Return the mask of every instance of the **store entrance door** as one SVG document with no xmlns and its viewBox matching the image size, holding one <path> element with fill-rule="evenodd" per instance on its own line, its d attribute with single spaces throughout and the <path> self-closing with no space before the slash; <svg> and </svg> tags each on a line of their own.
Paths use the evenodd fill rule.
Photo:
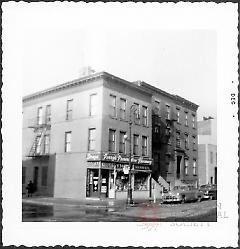
<svg viewBox="0 0 240 249">
<path fill-rule="evenodd" d="M 111 198 L 115 199 L 116 195 L 115 197 L 115 179 L 116 179 L 114 171 L 110 171 L 109 174 L 109 198 Z"/>
<path fill-rule="evenodd" d="M 91 171 L 90 169 L 89 176 L 89 190 L 90 194 L 89 192 L 90 197 L 98 197 L 98 188 L 99 190 L 98 181 L 98 170 L 96 169 L 92 169 Z"/>
</svg>

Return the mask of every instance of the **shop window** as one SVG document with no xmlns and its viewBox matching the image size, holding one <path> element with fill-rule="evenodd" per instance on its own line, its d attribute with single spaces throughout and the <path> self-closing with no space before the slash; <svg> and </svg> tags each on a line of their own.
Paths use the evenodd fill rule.
<svg viewBox="0 0 240 249">
<path fill-rule="evenodd" d="M 37 125 L 42 125 L 43 123 L 43 108 L 42 107 L 38 107 L 37 112 Z"/>
<path fill-rule="evenodd" d="M 50 124 L 51 122 L 51 105 L 47 105 L 46 108 L 46 124 Z"/>
<path fill-rule="evenodd" d="M 70 132 L 65 132 L 65 152 L 71 152 L 71 137 L 72 133 Z"/>
<path fill-rule="evenodd" d="M 88 151 L 95 151 L 96 141 L 96 130 L 95 128 L 91 128 L 89 129 L 88 138 Z"/>
<path fill-rule="evenodd" d="M 126 99 L 120 98 L 120 117 L 122 120 L 126 120 Z"/>
<path fill-rule="evenodd" d="M 67 104 L 66 115 L 66 120 L 71 120 L 72 119 L 73 107 L 73 99 L 69 99 L 71 100 L 67 100 Z"/>
<path fill-rule="evenodd" d="M 148 152 L 147 150 L 148 150 L 147 146 L 148 140 L 147 142 L 147 137 L 146 136 L 142 136 L 142 156 L 147 156 Z"/>
<path fill-rule="evenodd" d="M 47 166 L 43 166 L 42 168 L 41 183 L 42 186 L 47 186 L 47 177 L 48 173 L 47 175 L 48 171 L 48 167 Z"/>
<path fill-rule="evenodd" d="M 147 190 L 148 190 L 149 186 L 148 187 L 149 174 L 143 172 L 139 172 L 134 175 L 134 190 L 138 191 Z"/>
<path fill-rule="evenodd" d="M 49 154 L 50 150 L 50 136 L 49 135 L 45 135 L 44 138 L 44 154 Z"/>
<path fill-rule="evenodd" d="M 120 132 L 119 143 L 119 152 L 122 153 L 126 154 L 126 144 L 125 137 L 124 137 L 126 134 L 126 132 Z"/>
<path fill-rule="evenodd" d="M 129 183 L 128 178 L 129 180 L 129 176 L 128 174 L 126 175 L 122 172 L 124 171 L 119 171 L 118 173 L 117 171 L 116 180 L 116 190 L 119 191 L 127 191 L 128 189 L 128 185 Z"/>
<path fill-rule="evenodd" d="M 147 119 L 148 112 L 148 108 L 146 106 L 142 106 L 142 121 L 144 126 L 147 126 L 148 124 L 148 117 Z"/>
<path fill-rule="evenodd" d="M 116 131 L 111 129 L 109 131 L 109 151 L 111 152 L 115 152 L 116 150 Z"/>
<path fill-rule="evenodd" d="M 26 167 L 22 167 L 22 184 L 25 184 L 26 180 Z"/>
<path fill-rule="evenodd" d="M 98 115 L 97 114 L 97 94 L 95 93 L 90 95 L 89 111 L 89 115 L 92 116 Z"/>
<path fill-rule="evenodd" d="M 134 134 L 133 139 L 133 154 L 135 155 L 139 155 L 139 135 Z"/>
<path fill-rule="evenodd" d="M 110 95 L 110 116 L 112 117 L 116 117 L 117 116 L 116 107 L 116 96 L 112 95 Z"/>
</svg>

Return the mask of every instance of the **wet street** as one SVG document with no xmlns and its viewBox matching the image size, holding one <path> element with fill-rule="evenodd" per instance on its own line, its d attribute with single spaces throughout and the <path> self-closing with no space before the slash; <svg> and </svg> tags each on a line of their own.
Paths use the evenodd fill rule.
<svg viewBox="0 0 240 249">
<path fill-rule="evenodd" d="M 23 221 L 28 222 L 36 221 L 37 222 L 51 222 L 55 221 L 62 222 L 113 222 L 120 222 L 163 221 L 200 221 L 198 222 L 216 221 L 216 201 L 207 200 L 200 203 L 170 204 L 140 204 L 134 207 L 118 206 L 109 207 L 105 206 L 93 207 L 89 206 L 67 205 L 56 204 L 52 205 L 42 205 L 30 203 L 23 203 L 22 210 L 22 217 Z"/>
</svg>

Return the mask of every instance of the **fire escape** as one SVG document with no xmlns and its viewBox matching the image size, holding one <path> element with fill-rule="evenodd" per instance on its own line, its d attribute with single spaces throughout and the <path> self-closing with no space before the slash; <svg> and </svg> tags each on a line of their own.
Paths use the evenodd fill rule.
<svg viewBox="0 0 240 249">
<path fill-rule="evenodd" d="M 177 121 L 176 114 L 172 112 L 170 113 L 166 113 L 166 117 L 160 117 L 158 113 L 153 110 L 152 120 L 153 128 L 153 145 L 158 153 L 161 151 L 161 156 L 165 155 L 165 158 L 160 160 L 161 162 L 159 166 L 160 166 L 158 173 L 158 177 L 157 181 L 163 185 L 164 187 L 164 182 L 166 181 L 167 175 L 171 174 L 172 173 L 168 171 L 168 164 L 175 159 L 174 147 L 175 147 L 173 139 L 175 135 L 175 127 L 174 122 L 176 122 Z"/>
<path fill-rule="evenodd" d="M 31 148 L 29 152 L 28 157 L 37 158 L 35 157 L 49 156 L 50 137 L 51 121 L 51 116 L 49 115 L 45 115 L 47 116 L 38 116 L 36 120 L 35 118 L 32 123 L 30 120 L 30 124 L 31 123 L 28 127 L 32 129 L 33 129 L 34 135 L 34 139 Z"/>
</svg>

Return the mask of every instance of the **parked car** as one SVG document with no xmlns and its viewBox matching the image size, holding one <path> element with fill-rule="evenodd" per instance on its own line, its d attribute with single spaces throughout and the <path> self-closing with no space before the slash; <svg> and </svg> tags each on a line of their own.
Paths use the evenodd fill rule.
<svg viewBox="0 0 240 249">
<path fill-rule="evenodd" d="M 217 185 L 213 184 L 208 184 L 204 185 L 201 185 L 199 189 L 199 192 L 200 190 L 203 194 L 203 199 L 217 199 Z"/>
<path fill-rule="evenodd" d="M 189 201 L 201 201 L 203 197 L 203 193 L 193 186 L 191 185 L 183 185 L 181 186 L 176 186 L 171 190 L 166 193 L 163 194 L 163 203 L 174 202 L 179 202 L 183 203 Z"/>
</svg>

